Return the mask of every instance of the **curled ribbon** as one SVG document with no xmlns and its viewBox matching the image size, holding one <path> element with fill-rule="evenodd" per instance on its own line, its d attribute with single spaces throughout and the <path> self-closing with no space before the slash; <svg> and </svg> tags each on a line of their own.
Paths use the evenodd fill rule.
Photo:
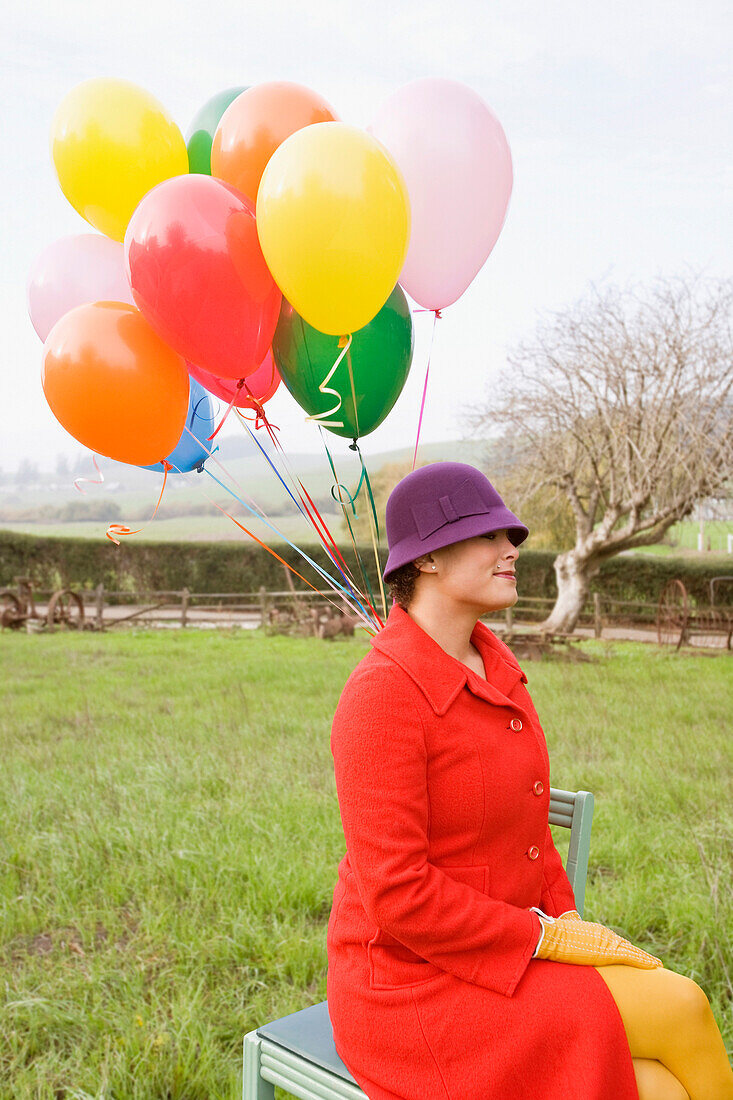
<svg viewBox="0 0 733 1100">
<path fill-rule="evenodd" d="M 339 342 L 340 353 L 318 389 L 324 396 L 328 394 L 337 398 L 337 402 L 332 408 L 320 413 L 306 416 L 306 420 L 312 420 L 326 427 L 343 427 L 343 421 L 326 420 L 325 417 L 330 417 L 340 409 L 342 402 L 341 394 L 337 391 L 328 387 L 328 383 L 351 347 L 352 335 L 340 337 Z"/>
<path fill-rule="evenodd" d="M 100 476 L 99 480 L 83 477 L 76 477 L 74 480 L 74 485 L 81 494 L 86 496 L 86 492 L 79 486 L 78 482 L 85 482 L 93 484 L 101 484 L 105 481 L 104 476 L 97 463 L 95 455 L 92 455 L 92 460 L 95 467 Z"/>
<path fill-rule="evenodd" d="M 122 524 L 113 523 L 108 526 L 105 536 L 117 545 L 121 545 L 119 539 L 114 536 L 118 535 L 122 537 L 138 533 L 148 524 L 144 524 L 142 528 L 133 530 Z M 164 469 L 164 477 L 157 503 L 148 523 L 154 519 L 160 505 L 166 484 L 168 473 L 173 467 L 165 459 L 161 459 L 161 463 Z"/>
</svg>

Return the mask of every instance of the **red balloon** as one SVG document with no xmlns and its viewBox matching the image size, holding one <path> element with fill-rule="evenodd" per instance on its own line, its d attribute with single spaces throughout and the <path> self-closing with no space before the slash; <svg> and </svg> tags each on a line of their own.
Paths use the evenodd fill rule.
<svg viewBox="0 0 733 1100">
<path fill-rule="evenodd" d="M 218 377 L 236 379 L 247 376 L 259 368 L 271 344 L 280 311 L 281 294 L 270 273 L 260 248 L 253 203 L 229 185 L 213 177 L 193 174 L 175 177 L 158 184 L 142 198 L 129 223 L 124 241 L 127 272 L 135 303 L 157 333 L 182 356 Z"/>
<path fill-rule="evenodd" d="M 264 360 L 256 370 L 244 378 L 244 384 L 239 388 L 238 382 L 230 378 L 218 377 L 189 362 L 187 366 L 190 375 L 208 391 L 228 404 L 235 398 L 233 404 L 240 408 L 248 408 L 258 411 L 257 405 L 262 405 L 273 396 L 281 381 L 281 377 L 274 362 L 272 351 L 268 350 Z"/>
</svg>

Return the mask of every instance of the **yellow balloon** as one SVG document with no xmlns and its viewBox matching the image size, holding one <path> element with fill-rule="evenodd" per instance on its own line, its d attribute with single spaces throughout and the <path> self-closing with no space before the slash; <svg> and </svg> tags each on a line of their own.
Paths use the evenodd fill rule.
<svg viewBox="0 0 733 1100">
<path fill-rule="evenodd" d="M 365 131 L 338 121 L 312 124 L 292 134 L 277 148 L 265 168 L 257 194 L 256 217 L 259 239 L 267 265 L 285 297 L 311 326 L 332 336 L 351 333 L 367 324 L 380 310 L 394 288 L 404 262 L 410 235 L 410 208 L 406 184 L 396 163 L 382 144 Z"/>
<path fill-rule="evenodd" d="M 73 207 L 91 224 L 111 238 L 122 241 L 132 213 L 143 196 L 155 185 L 173 176 L 188 173 L 188 159 L 185 141 L 180 131 L 159 102 L 145 90 L 123 79 L 98 78 L 82 82 L 70 91 L 57 109 L 51 128 L 51 152 L 62 191 Z"/>
</svg>

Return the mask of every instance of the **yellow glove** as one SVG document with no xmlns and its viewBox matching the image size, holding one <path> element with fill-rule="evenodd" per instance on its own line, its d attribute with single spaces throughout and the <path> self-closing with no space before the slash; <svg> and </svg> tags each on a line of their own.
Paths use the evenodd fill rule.
<svg viewBox="0 0 733 1100">
<path fill-rule="evenodd" d="M 537 913 L 545 931 L 536 950 L 535 957 L 576 964 L 597 966 L 619 964 L 651 969 L 664 965 L 661 960 L 640 949 L 601 924 L 579 920 L 565 913 L 559 918 L 553 918 Z"/>
</svg>

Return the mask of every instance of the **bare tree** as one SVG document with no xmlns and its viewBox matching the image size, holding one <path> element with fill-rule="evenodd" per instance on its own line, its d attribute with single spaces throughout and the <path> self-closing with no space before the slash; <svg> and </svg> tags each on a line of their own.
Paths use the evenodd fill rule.
<svg viewBox="0 0 733 1100">
<path fill-rule="evenodd" d="M 694 276 L 660 279 L 647 288 L 593 288 L 588 297 L 566 311 L 555 314 L 509 356 L 499 400 L 490 399 L 467 416 L 474 429 L 501 431 L 507 462 L 528 470 L 525 494 L 562 491 L 569 502 L 575 522 L 575 545 L 555 558 L 559 597 L 544 626 L 551 631 L 572 631 L 579 616 L 592 579 L 603 560 L 625 550 L 658 542 L 670 526 L 691 513 L 697 501 L 720 492 L 733 474 L 732 400 L 733 396 L 732 281 Z"/>
</svg>

